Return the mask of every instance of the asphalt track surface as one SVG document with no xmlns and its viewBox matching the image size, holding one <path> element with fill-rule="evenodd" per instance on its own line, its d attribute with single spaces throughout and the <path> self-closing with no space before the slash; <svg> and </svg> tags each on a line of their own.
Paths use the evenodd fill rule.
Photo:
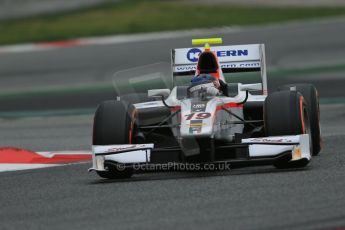
<svg viewBox="0 0 345 230">
<path fill-rule="evenodd" d="M 321 122 L 324 140 L 324 147 L 320 155 L 314 159 L 305 170 L 276 170 L 272 166 L 236 169 L 229 171 L 207 172 L 167 172 L 138 174 L 128 181 L 102 180 L 95 175 L 85 172 L 91 164 L 83 164 L 18 172 L 6 172 L 0 174 L 0 188 L 1 206 L 0 217 L 1 229 L 98 229 L 102 228 L 129 229 L 139 228 L 150 229 L 331 229 L 345 228 L 345 129 L 345 104 L 322 104 L 321 109 Z M 189 46 L 189 38 L 170 41 L 164 41 L 66 49 L 36 53 L 0 55 L 0 76 L 1 88 L 21 89 L 36 85 L 45 86 L 50 84 L 73 85 L 81 81 L 93 83 L 108 80 L 111 72 L 132 66 L 147 64 L 169 59 L 167 49 L 174 47 L 182 47 Z M 333 22 L 313 23 L 245 29 L 237 32 L 221 35 L 227 41 L 238 44 L 243 43 L 266 42 L 269 67 L 304 68 L 304 66 L 330 66 L 345 64 L 345 20 L 336 20 Z M 78 150 L 90 148 L 92 115 L 59 116 L 0 119 L 0 138 L 2 147 L 10 145 L 39 151 L 54 150 Z M 344 69 L 332 70 L 319 75 L 310 76 L 309 72 L 299 76 L 302 81 L 306 79 L 320 86 L 320 96 L 330 98 L 344 96 Z M 139 51 L 134 57 L 129 50 Z M 275 77 L 276 84 L 284 82 Z"/>
</svg>

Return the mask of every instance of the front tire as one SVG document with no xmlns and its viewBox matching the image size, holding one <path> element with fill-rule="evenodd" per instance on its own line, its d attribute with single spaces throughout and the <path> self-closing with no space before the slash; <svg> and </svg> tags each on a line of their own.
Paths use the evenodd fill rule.
<svg viewBox="0 0 345 230">
<path fill-rule="evenodd" d="M 306 102 L 308 110 L 308 113 L 310 121 L 310 125 L 312 140 L 313 156 L 318 155 L 320 151 L 322 146 L 322 142 L 320 126 L 320 118 L 319 101 L 318 92 L 315 86 L 311 84 L 293 84 L 289 85 L 285 85 L 281 87 L 279 87 L 279 90 L 289 90 L 293 87 L 295 87 L 296 91 L 300 92 L 303 96 Z"/>
<path fill-rule="evenodd" d="M 135 120 L 136 114 L 135 108 L 131 105 L 125 102 L 117 101 L 106 101 L 101 103 L 97 109 L 94 117 L 93 136 L 93 145 L 106 145 L 127 144 L 131 144 L 132 140 L 133 132 L 135 128 Z M 133 168 L 128 168 L 121 170 L 114 165 L 106 162 L 105 166 L 109 171 L 97 171 L 97 173 L 100 177 L 110 179 L 119 179 L 128 178 L 133 175 Z"/>
<path fill-rule="evenodd" d="M 265 101 L 264 106 L 264 112 L 265 132 L 267 136 L 274 136 L 295 135 L 304 134 L 309 132 L 309 124 L 308 113 L 305 101 L 303 97 L 299 92 L 295 91 L 279 91 L 268 95 Z M 302 159 L 297 161 L 289 161 L 292 159 L 283 159 L 283 160 L 275 162 L 274 165 L 277 168 L 294 168 L 305 167 L 310 161 L 306 159 Z"/>
</svg>

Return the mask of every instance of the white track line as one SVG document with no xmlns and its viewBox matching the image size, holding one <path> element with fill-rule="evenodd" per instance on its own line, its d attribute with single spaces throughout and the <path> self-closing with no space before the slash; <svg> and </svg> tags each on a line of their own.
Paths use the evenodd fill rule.
<svg viewBox="0 0 345 230">
<path fill-rule="evenodd" d="M 99 45 L 119 44 L 150 41 L 163 40 L 186 37 L 191 36 L 207 36 L 212 34 L 237 32 L 241 30 L 240 27 L 220 27 L 222 28 L 204 29 L 197 29 L 191 30 L 162 32 L 152 33 L 145 33 L 129 35 L 108 36 L 100 37 L 93 37 L 62 41 L 47 42 L 26 44 L 12 45 L 4 46 L 0 46 L 0 53 L 15 53 L 24 52 L 43 51 L 62 48 L 82 46 Z"/>
<path fill-rule="evenodd" d="M 63 164 L 0 164 L 0 172 L 17 171 L 33 169 L 37 169 L 42 168 L 53 167 L 60 166 Z"/>
</svg>

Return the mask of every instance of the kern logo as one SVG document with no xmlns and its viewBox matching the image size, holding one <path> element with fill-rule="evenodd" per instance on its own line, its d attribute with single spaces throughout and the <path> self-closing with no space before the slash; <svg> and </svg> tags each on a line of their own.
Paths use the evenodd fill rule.
<svg viewBox="0 0 345 230">
<path fill-rule="evenodd" d="M 197 48 L 192 48 L 194 49 L 190 49 L 187 54 L 187 59 L 192 62 L 197 62 L 200 54 L 202 53 L 202 50 L 201 50 Z"/>
<path fill-rule="evenodd" d="M 219 50 L 221 51 L 216 51 L 217 57 L 223 57 L 240 56 L 248 56 L 249 53 L 248 50 Z M 197 62 L 200 54 L 202 53 L 202 50 L 201 50 L 197 48 L 192 48 L 194 49 L 190 49 L 187 54 L 187 59 L 192 62 Z"/>
<path fill-rule="evenodd" d="M 217 51 L 217 56 L 219 57 L 234 56 L 248 56 L 248 50 L 227 50 L 225 51 Z"/>
</svg>

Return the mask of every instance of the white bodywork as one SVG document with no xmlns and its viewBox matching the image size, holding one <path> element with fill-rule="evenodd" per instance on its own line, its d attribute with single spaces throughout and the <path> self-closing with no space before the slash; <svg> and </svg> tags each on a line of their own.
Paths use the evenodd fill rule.
<svg viewBox="0 0 345 230">
<path fill-rule="evenodd" d="M 308 159 L 309 160 L 311 159 L 310 146 L 308 134 L 302 134 L 304 135 L 286 136 L 279 136 L 271 137 L 255 138 L 243 139 L 241 143 L 245 143 L 249 144 L 249 153 L 250 157 L 259 157 L 274 156 L 280 153 L 288 151 L 292 151 L 292 160 Z"/>
<path fill-rule="evenodd" d="M 241 143 L 248 144 L 249 153 L 249 157 L 253 159 L 262 157 L 273 158 L 287 151 L 291 152 L 292 160 L 293 161 L 304 159 L 311 160 L 310 146 L 308 134 L 302 134 L 304 135 L 288 136 L 282 136 L 255 138 L 243 139 Z M 133 144 L 131 145 L 118 145 L 96 146 L 92 146 L 93 164 L 91 170 L 104 171 L 104 161 L 110 161 L 122 164 L 151 163 L 151 152 L 154 148 L 154 144 Z M 210 118 L 203 120 L 203 128 L 202 133 L 189 133 L 190 124 L 188 120 L 184 119 L 181 120 L 181 136 L 184 137 L 202 135 L 211 135 L 215 133 L 213 122 L 214 116 L 210 117 Z M 228 97 L 218 97 L 211 99 L 207 105 L 206 111 L 214 111 L 216 107 L 231 103 L 239 103 L 245 99 L 245 92 L 240 91 L 237 96 L 232 98 Z M 191 113 L 190 99 L 177 100 L 176 95 L 176 86 L 171 92 L 170 96 L 166 99 L 166 103 L 170 106 L 181 106 L 181 118 L 184 118 L 187 114 Z M 142 109 L 158 107 L 164 107 L 162 101 L 155 101 L 151 102 L 146 102 L 133 105 L 138 109 Z M 248 94 L 248 101 L 264 101 L 266 96 L 262 95 L 254 95 Z M 239 84 L 239 88 L 244 87 L 245 89 L 246 85 Z"/>
<path fill-rule="evenodd" d="M 246 98 L 246 94 L 245 90 L 257 90 L 260 86 L 262 90 L 262 95 L 253 95 L 248 93 L 247 101 L 254 101 L 263 102 L 267 95 L 267 81 L 265 59 L 265 52 L 263 44 L 255 44 L 253 45 L 225 46 L 220 46 L 212 47 L 211 50 L 217 54 L 219 63 L 222 69 L 233 68 L 253 68 L 260 69 L 262 81 L 262 85 L 254 84 L 238 84 L 238 94 L 233 97 L 220 96 L 212 98 L 204 105 L 196 105 L 200 107 L 206 106 L 202 112 L 209 113 L 196 125 L 191 123 L 191 119 L 187 119 L 193 112 L 192 99 L 188 98 L 177 99 L 177 87 L 174 87 L 165 101 L 166 105 L 173 108 L 179 107 L 181 111 L 180 122 L 181 125 L 179 131 L 173 130 L 174 135 L 182 138 L 186 138 L 196 136 L 204 136 L 212 138 L 224 138 L 224 132 L 225 131 L 232 130 L 225 135 L 231 141 L 234 133 L 241 133 L 244 126 L 238 125 L 234 128 L 226 122 L 230 123 L 238 119 L 228 114 L 226 120 L 224 113 L 218 112 L 222 106 L 230 105 L 231 111 L 241 117 L 243 116 L 243 111 L 241 107 L 237 108 L 231 108 L 231 104 L 241 104 Z M 304 159 L 311 160 L 309 137 L 307 134 L 293 136 L 282 136 L 242 139 L 242 144 L 248 144 L 249 155 L 250 159 L 267 158 L 273 158 L 287 152 L 291 153 L 292 161 Z M 91 170 L 104 171 L 104 161 L 110 161 L 122 164 L 151 163 L 151 153 L 154 148 L 154 144 L 134 144 L 132 145 L 121 145 L 93 146 L 92 150 L 93 158 L 93 165 Z M 176 72 L 179 76 L 196 69 L 197 61 L 196 53 L 203 48 L 172 49 L 172 60 L 173 82 Z M 151 108 L 164 107 L 163 102 L 159 100 L 141 103 L 133 105 L 139 110 Z M 150 94 L 155 95 L 159 92 L 169 92 L 162 90 L 150 91 Z M 194 126 L 202 126 L 202 130 L 190 130 Z"/>
<path fill-rule="evenodd" d="M 145 163 L 150 162 L 150 157 L 151 151 L 155 145 L 151 144 L 129 144 L 127 145 L 117 145 L 95 146 L 92 147 L 92 151 L 93 161 L 92 159 L 93 167 L 89 170 L 105 171 L 104 164 L 105 161 L 111 161 L 123 164 L 128 163 Z"/>
</svg>

